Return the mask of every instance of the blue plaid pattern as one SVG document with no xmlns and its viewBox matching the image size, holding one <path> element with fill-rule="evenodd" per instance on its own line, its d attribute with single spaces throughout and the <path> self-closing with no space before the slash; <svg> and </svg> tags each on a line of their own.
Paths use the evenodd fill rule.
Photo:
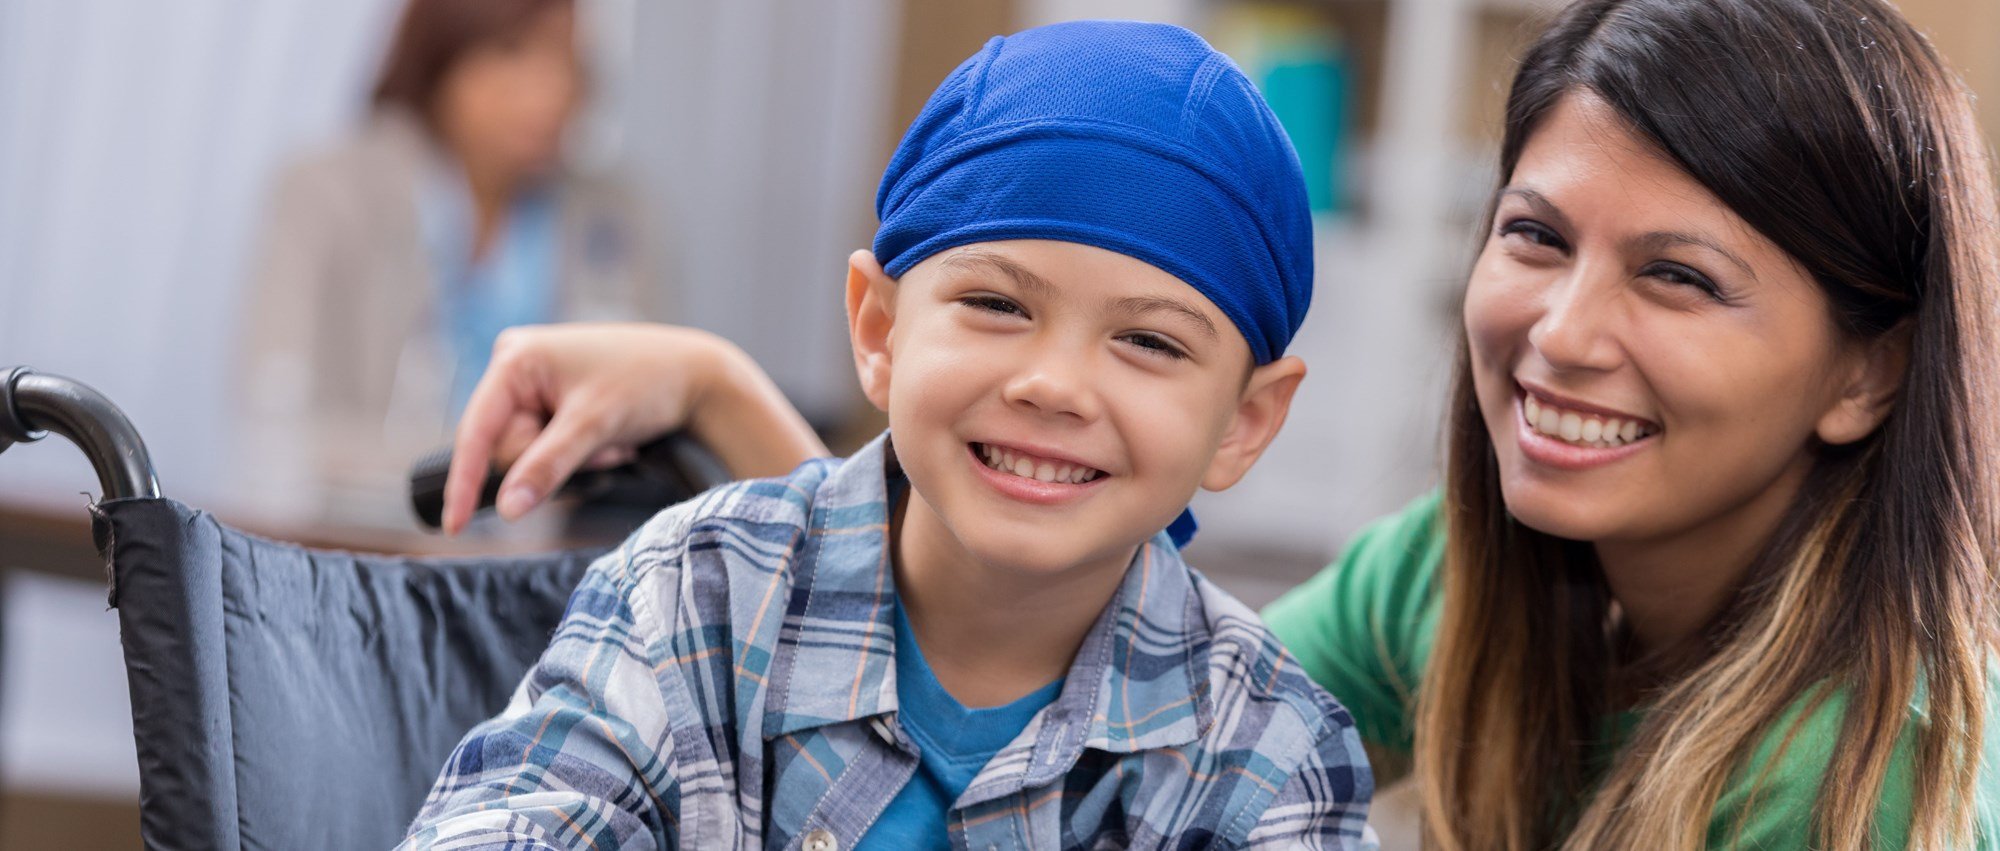
<svg viewBox="0 0 2000 851">
<path fill-rule="evenodd" d="M 451 756 L 403 846 L 410 849 L 705 849 L 800 848 L 808 837 L 850 849 L 917 769 L 916 746 L 897 723 L 887 494 L 902 483 L 885 435 L 847 461 L 811 461 L 786 478 L 733 483 L 661 513 L 588 571 L 546 653 L 499 716 L 474 728 Z M 1089 632 L 1056 699 L 980 772 L 950 813 L 952 847 L 1044 849 L 1157 848 L 1373 848 L 1364 820 L 1373 782 L 1351 716 L 1308 678 L 1248 609 L 1186 566 L 1163 533 L 1140 548 L 1115 598 Z"/>
</svg>

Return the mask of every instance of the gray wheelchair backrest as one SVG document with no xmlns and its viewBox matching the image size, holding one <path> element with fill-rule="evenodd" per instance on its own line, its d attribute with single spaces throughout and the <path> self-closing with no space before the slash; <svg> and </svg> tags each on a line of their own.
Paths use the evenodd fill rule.
<svg viewBox="0 0 2000 851">
<path fill-rule="evenodd" d="M 141 777 L 142 834 L 149 849 L 384 849 L 397 844 L 456 741 L 474 724 L 498 712 L 550 639 L 573 589 L 596 551 L 515 559 L 409 559 L 317 551 L 249 536 L 170 499 L 122 499 L 97 506 L 96 537 L 110 564 L 130 687 Z"/>
</svg>

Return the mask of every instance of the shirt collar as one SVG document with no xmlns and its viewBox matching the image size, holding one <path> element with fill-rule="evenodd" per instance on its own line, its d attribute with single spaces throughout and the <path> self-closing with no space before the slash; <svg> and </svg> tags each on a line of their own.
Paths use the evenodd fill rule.
<svg viewBox="0 0 2000 851">
<path fill-rule="evenodd" d="M 769 670 L 764 735 L 771 739 L 824 725 L 861 719 L 895 710 L 893 585 L 888 534 L 890 483 L 904 481 L 883 434 L 839 464 L 812 487 L 806 521 L 791 569 L 792 577 L 786 613 Z"/>
<path fill-rule="evenodd" d="M 837 466 L 816 486 L 794 571 L 786 622 L 775 649 L 764 730 L 772 738 L 824 725 L 867 718 L 897 710 L 894 668 L 894 592 L 888 535 L 892 496 L 908 486 L 886 432 Z M 1085 747 L 1120 753 L 1190 744 L 1211 720 L 1206 684 L 1207 632 L 1192 628 L 1203 623 L 1192 574 L 1163 530 L 1139 548 L 1114 597 L 1086 635 L 1056 700 L 1037 717 L 1035 757 L 1025 779 L 1037 783 L 1037 775 L 1066 773 Z"/>
</svg>

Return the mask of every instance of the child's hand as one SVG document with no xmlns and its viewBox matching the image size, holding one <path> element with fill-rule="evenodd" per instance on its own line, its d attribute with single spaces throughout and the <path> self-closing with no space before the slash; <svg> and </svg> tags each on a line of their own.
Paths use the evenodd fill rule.
<svg viewBox="0 0 2000 851">
<path fill-rule="evenodd" d="M 489 461 L 508 467 L 496 505 L 502 517 L 514 520 L 535 506 L 581 466 L 610 466 L 630 458 L 636 446 L 685 426 L 740 477 L 776 475 L 825 450 L 808 426 L 749 357 L 727 340 L 697 329 L 642 323 L 579 323 L 513 328 L 499 335 L 488 369 L 470 397 L 456 431 L 442 519 L 446 534 L 456 534 L 470 520 Z"/>
</svg>

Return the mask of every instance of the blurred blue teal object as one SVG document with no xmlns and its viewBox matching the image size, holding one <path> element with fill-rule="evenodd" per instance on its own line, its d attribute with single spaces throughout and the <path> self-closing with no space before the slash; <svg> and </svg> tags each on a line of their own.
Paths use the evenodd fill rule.
<svg viewBox="0 0 2000 851">
<path fill-rule="evenodd" d="M 1348 107 L 1350 71 L 1345 51 L 1335 44 L 1311 45 L 1272 64 L 1257 80 L 1278 119 L 1290 136 L 1299 155 L 1311 209 L 1316 213 L 1345 210 L 1347 195 L 1340 164 L 1344 162 L 1346 141 L 1345 118 Z"/>
<path fill-rule="evenodd" d="M 1353 65 L 1338 28 L 1310 12 L 1293 6 L 1246 3 L 1227 7 L 1215 23 L 1216 45 L 1232 56 L 1261 91 L 1298 152 L 1313 213 L 1341 212 L 1350 206 L 1344 163 L 1349 153 Z"/>
</svg>

